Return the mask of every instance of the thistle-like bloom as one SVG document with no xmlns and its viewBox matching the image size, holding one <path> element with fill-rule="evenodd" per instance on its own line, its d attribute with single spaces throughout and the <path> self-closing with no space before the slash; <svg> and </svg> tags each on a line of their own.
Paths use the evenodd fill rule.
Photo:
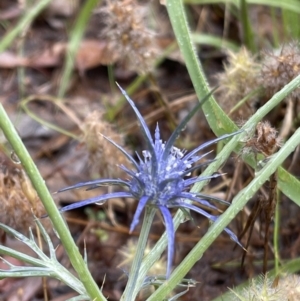
<svg viewBox="0 0 300 301">
<path fill-rule="evenodd" d="M 60 211 L 63 212 L 84 206 L 92 203 L 103 204 L 106 200 L 114 198 L 133 198 L 138 200 L 138 205 L 130 227 L 130 232 L 132 232 L 138 223 L 141 214 L 145 206 L 154 206 L 160 211 L 164 219 L 168 240 L 168 251 L 167 278 L 170 274 L 174 250 L 175 232 L 170 208 L 180 208 L 186 212 L 190 210 L 197 212 L 214 222 L 218 217 L 211 214 L 191 203 L 194 202 L 200 204 L 212 209 L 218 209 L 206 200 L 214 200 L 229 204 L 223 200 L 200 193 L 192 193 L 187 191 L 190 186 L 197 182 L 206 181 L 219 176 L 219 174 L 205 177 L 192 177 L 188 178 L 192 171 L 200 168 L 204 164 L 193 165 L 207 155 L 208 153 L 200 155 L 198 153 L 205 148 L 219 141 L 235 135 L 240 132 L 225 135 L 205 143 L 199 146 L 190 152 L 183 151 L 174 146 L 175 141 L 190 119 L 200 107 L 202 103 L 200 103 L 193 109 L 175 130 L 167 142 L 163 142 L 160 137 L 159 127 L 157 125 L 154 136 L 154 141 L 151 136 L 150 132 L 143 118 L 133 102 L 122 88 L 119 87 L 121 91 L 133 109 L 137 117 L 148 148 L 142 152 L 142 157 L 137 154 L 137 161 L 121 147 L 113 141 L 106 137 L 105 138 L 124 154 L 133 165 L 134 169 L 130 170 L 124 166 L 120 166 L 129 176 L 129 180 L 113 179 L 100 179 L 77 184 L 60 190 L 59 192 L 75 189 L 86 186 L 89 186 L 88 190 L 96 188 L 103 185 L 118 185 L 127 189 L 126 191 L 114 192 L 90 198 L 61 208 Z M 236 235 L 226 227 L 225 230 L 235 242 L 239 243 Z"/>
</svg>

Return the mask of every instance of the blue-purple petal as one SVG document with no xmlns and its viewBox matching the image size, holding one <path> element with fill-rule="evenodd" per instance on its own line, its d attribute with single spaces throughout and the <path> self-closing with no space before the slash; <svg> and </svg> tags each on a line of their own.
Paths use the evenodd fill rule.
<svg viewBox="0 0 300 301">
<path fill-rule="evenodd" d="M 169 138 L 165 146 L 165 148 L 162 160 L 166 160 L 166 159 L 169 154 L 169 152 L 173 146 L 176 140 L 184 129 L 189 121 L 195 114 L 200 108 L 205 101 L 212 95 L 215 90 L 214 88 L 210 93 L 209 93 L 201 100 L 199 102 L 189 113 L 181 122 L 173 132 Z"/>
<path fill-rule="evenodd" d="M 125 172 L 133 178 L 137 180 L 140 184 L 141 185 L 143 185 L 144 184 L 141 178 L 136 175 L 138 173 L 133 171 L 132 171 L 128 169 L 128 168 L 123 165 L 118 166 Z"/>
<path fill-rule="evenodd" d="M 208 200 L 198 198 L 198 197 L 193 195 L 193 193 L 185 192 L 183 192 L 177 196 L 179 199 L 188 199 L 203 205 L 214 210 L 218 210 L 218 208 L 207 201 Z M 182 203 L 186 203 L 184 202 L 186 201 L 182 200 Z M 179 204 L 179 201 L 178 202 Z"/>
<path fill-rule="evenodd" d="M 71 186 L 66 187 L 57 191 L 56 193 L 60 193 L 66 191 L 74 189 L 77 189 L 88 186 L 91 186 L 95 188 L 102 186 L 112 185 L 129 186 L 128 182 L 118 179 L 96 179 L 98 180 L 94 180 L 85 182 L 81 182 Z"/>
<path fill-rule="evenodd" d="M 117 83 L 116 83 L 119 88 L 124 96 L 131 106 L 135 113 L 141 126 L 141 129 L 144 135 L 148 147 L 148 151 L 150 152 L 152 158 L 151 159 L 153 163 L 153 176 L 155 172 L 156 174 L 157 168 L 157 160 L 154 146 L 152 137 L 148 127 L 144 119 L 137 108 L 134 103 L 130 98 L 124 89 Z"/>
<path fill-rule="evenodd" d="M 63 207 L 58 211 L 63 212 L 64 212 L 82 207 L 90 204 L 97 203 L 97 204 L 104 203 L 106 200 L 114 198 L 118 198 L 127 197 L 131 198 L 133 197 L 131 193 L 127 192 L 113 192 L 115 193 L 110 193 L 99 196 L 94 197 L 77 202 Z"/>
<path fill-rule="evenodd" d="M 171 273 L 172 264 L 174 255 L 175 235 L 174 226 L 172 216 L 169 210 L 164 206 L 159 206 L 159 209 L 164 219 L 166 230 L 168 241 L 168 248 L 167 269 L 166 278 L 168 279 Z"/>
<path fill-rule="evenodd" d="M 137 170 L 139 169 L 139 165 L 138 164 L 132 156 L 122 147 L 109 138 L 103 135 L 102 136 L 112 144 L 124 154 L 130 162 L 134 165 Z"/>
<path fill-rule="evenodd" d="M 139 222 L 139 219 L 142 212 L 150 198 L 149 196 L 144 196 L 139 200 L 138 205 L 133 218 L 132 222 L 130 226 L 130 233 L 131 233 Z"/>
<path fill-rule="evenodd" d="M 194 171 L 196 170 L 204 167 L 215 161 L 214 159 L 210 160 L 207 160 L 204 162 L 194 166 L 190 168 L 183 172 L 181 176 L 184 177 L 189 174 L 190 174 Z"/>
<path fill-rule="evenodd" d="M 175 203 L 171 203 L 173 204 L 167 207 L 171 208 L 175 208 L 182 207 L 188 209 L 189 209 L 198 213 L 206 217 L 211 220 L 215 220 L 213 215 L 198 207 L 192 204 L 190 204 L 186 202 L 179 202 Z"/>
<path fill-rule="evenodd" d="M 216 201 L 220 203 L 224 204 L 228 206 L 232 204 L 231 203 L 215 196 L 213 196 L 201 193 L 195 193 L 193 192 L 191 193 L 197 197 L 204 199 Z"/>
<path fill-rule="evenodd" d="M 204 181 L 208 181 L 214 178 L 216 178 L 221 176 L 220 174 L 216 173 L 216 174 L 209 176 L 203 176 L 195 177 L 188 179 L 187 178 L 184 182 L 185 187 L 189 187 L 191 185 L 198 182 Z"/>
<path fill-rule="evenodd" d="M 215 216 L 210 214 L 206 212 L 200 208 L 188 203 L 183 204 L 185 205 L 180 206 L 178 205 L 177 207 L 183 207 L 191 210 L 201 214 L 209 219 L 214 222 L 219 218 L 219 216 Z M 243 248 L 242 244 L 239 241 L 237 237 L 231 230 L 226 227 L 225 229 L 224 227 L 224 231 L 229 235 L 231 239 Z M 175 207 L 177 206 L 173 206 Z"/>
<path fill-rule="evenodd" d="M 188 159 L 195 155 L 196 153 L 205 148 L 218 142 L 236 135 L 241 133 L 244 131 L 242 130 L 238 130 L 238 131 L 228 134 L 226 134 L 214 139 L 202 144 L 196 148 L 192 151 L 188 153 L 185 157 L 185 159 Z"/>
</svg>

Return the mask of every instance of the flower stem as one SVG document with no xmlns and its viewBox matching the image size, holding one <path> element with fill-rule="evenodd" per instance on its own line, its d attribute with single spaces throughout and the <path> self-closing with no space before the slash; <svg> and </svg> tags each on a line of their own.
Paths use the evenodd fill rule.
<svg viewBox="0 0 300 301">
<path fill-rule="evenodd" d="M 102 294 L 92 277 L 85 262 L 84 261 L 73 239 L 70 232 L 65 223 L 52 197 L 45 184 L 45 183 L 27 150 L 6 113 L 2 105 L 0 103 L 0 127 L 22 164 L 33 185 L 37 192 L 39 197 L 43 204 L 51 220 L 53 225 L 59 236 L 71 262 L 86 290 L 91 299 L 91 300 L 104 301 L 107 299 Z"/>
<path fill-rule="evenodd" d="M 124 292 L 120 300 L 129 301 L 134 300 L 140 289 L 140 286 L 137 285 L 137 281 L 139 274 L 141 265 L 149 234 L 152 223 L 156 212 L 156 208 L 148 206 L 146 206 L 143 222 L 142 228 L 140 233 L 135 255 L 130 272 L 128 282 Z"/>
</svg>

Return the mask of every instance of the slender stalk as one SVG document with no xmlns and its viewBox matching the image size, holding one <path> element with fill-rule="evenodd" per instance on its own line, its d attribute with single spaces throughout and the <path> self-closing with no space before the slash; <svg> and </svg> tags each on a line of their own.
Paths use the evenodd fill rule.
<svg viewBox="0 0 300 301">
<path fill-rule="evenodd" d="M 140 289 L 137 285 L 137 281 L 139 274 L 141 265 L 149 234 L 156 211 L 156 208 L 151 207 L 147 206 L 145 211 L 142 228 L 139 237 L 138 243 L 136 248 L 136 252 L 129 275 L 129 279 L 126 287 L 120 300 L 129 301 L 133 301 L 137 295 Z"/>
<path fill-rule="evenodd" d="M 6 113 L 2 105 L 0 103 L 0 127 L 22 164 L 45 208 L 52 222 L 54 227 L 58 234 L 70 260 L 92 301 L 93 300 L 102 301 L 106 300 L 98 288 L 89 271 L 87 266 L 82 257 L 55 203 L 52 198 L 52 197 L 45 184 L 45 183 L 27 150 Z"/>
<path fill-rule="evenodd" d="M 279 247 L 280 243 L 279 240 L 280 240 L 279 236 L 280 232 L 280 194 L 281 196 L 279 189 L 277 189 L 276 194 L 276 198 L 277 198 L 275 214 L 274 223 L 274 227 L 273 242 L 274 248 L 275 268 L 275 273 L 277 276 L 279 272 L 280 256 Z"/>
<path fill-rule="evenodd" d="M 62 75 L 61 82 L 58 93 L 58 97 L 61 98 L 64 96 L 69 84 L 71 77 L 74 65 L 74 61 L 86 28 L 91 15 L 93 10 L 100 0 L 88 0 L 83 2 L 83 6 L 80 11 L 71 34 L 70 39 L 68 46 L 68 55 L 66 56 L 66 60 L 63 73 Z"/>
<path fill-rule="evenodd" d="M 246 1 L 247 0 L 240 0 L 240 21 L 242 25 L 243 31 L 243 41 L 249 50 L 251 50 L 252 53 L 256 53 L 257 52 L 257 48 L 255 44 L 253 32 L 249 18 L 249 13 L 248 5 Z"/>
<path fill-rule="evenodd" d="M 24 29 L 25 28 L 44 10 L 51 1 L 52 0 L 42 0 L 40 1 L 36 1 L 36 4 L 31 7 L 31 8 L 26 10 L 26 12 L 22 18 L 20 20 L 17 25 L 13 27 L 13 29 L 4 36 L 1 38 L 0 47 L 0 53 L 7 49 L 10 45 L 20 33 L 22 33 Z"/>
<path fill-rule="evenodd" d="M 166 231 L 161 237 L 154 247 L 152 248 L 151 252 L 147 254 L 142 263 L 136 283 L 134 293 L 135 296 L 139 291 L 144 281 L 146 275 L 148 271 L 156 261 L 158 261 L 162 253 L 163 253 L 167 246 L 167 236 Z M 174 227 L 175 231 L 176 231 L 180 224 L 184 220 L 184 216 L 182 212 L 182 211 L 179 210 L 176 214 L 173 219 Z"/>
</svg>

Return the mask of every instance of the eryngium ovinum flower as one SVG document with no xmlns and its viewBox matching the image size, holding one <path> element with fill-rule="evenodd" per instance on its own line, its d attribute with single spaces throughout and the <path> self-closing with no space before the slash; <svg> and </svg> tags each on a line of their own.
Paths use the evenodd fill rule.
<svg viewBox="0 0 300 301">
<path fill-rule="evenodd" d="M 180 208 L 186 212 L 190 210 L 197 212 L 206 217 L 212 221 L 216 221 L 218 217 L 211 214 L 191 203 L 191 201 L 205 206 L 212 209 L 218 209 L 206 200 L 214 200 L 230 204 L 217 198 L 200 193 L 188 192 L 189 187 L 195 183 L 202 181 L 206 181 L 219 176 L 219 174 L 203 177 L 192 177 L 188 178 L 192 171 L 199 169 L 203 164 L 193 165 L 207 155 L 209 152 L 201 155 L 197 154 L 203 149 L 219 141 L 237 134 L 238 132 L 227 134 L 203 144 L 188 152 L 179 149 L 173 145 L 175 141 L 190 119 L 200 107 L 201 103 L 196 106 L 180 124 L 171 135 L 167 142 L 163 142 L 160 137 L 160 133 L 158 125 L 157 125 L 153 139 L 147 126 L 143 118 L 133 102 L 122 88 L 119 87 L 125 97 L 133 109 L 136 115 L 148 149 L 142 152 L 142 157 L 136 153 L 138 160 L 136 160 L 121 147 L 113 141 L 106 137 L 116 148 L 124 154 L 126 158 L 130 161 L 135 169 L 131 170 L 122 165 L 119 167 L 128 174 L 129 179 L 125 180 L 117 179 L 99 179 L 81 183 L 58 190 L 61 192 L 86 186 L 89 186 L 88 190 L 96 188 L 103 185 L 118 185 L 125 188 L 125 191 L 114 192 L 90 198 L 61 208 L 60 211 L 63 212 L 94 203 L 102 205 L 106 200 L 114 198 L 133 198 L 138 200 L 138 205 L 130 227 L 130 232 L 132 232 L 138 223 L 141 214 L 145 206 L 154 206 L 159 210 L 163 217 L 166 229 L 168 241 L 168 250 L 167 277 L 169 277 L 171 269 L 174 252 L 174 246 L 175 232 L 170 208 Z M 239 243 L 235 234 L 225 227 L 225 230 L 235 242 Z"/>
</svg>

